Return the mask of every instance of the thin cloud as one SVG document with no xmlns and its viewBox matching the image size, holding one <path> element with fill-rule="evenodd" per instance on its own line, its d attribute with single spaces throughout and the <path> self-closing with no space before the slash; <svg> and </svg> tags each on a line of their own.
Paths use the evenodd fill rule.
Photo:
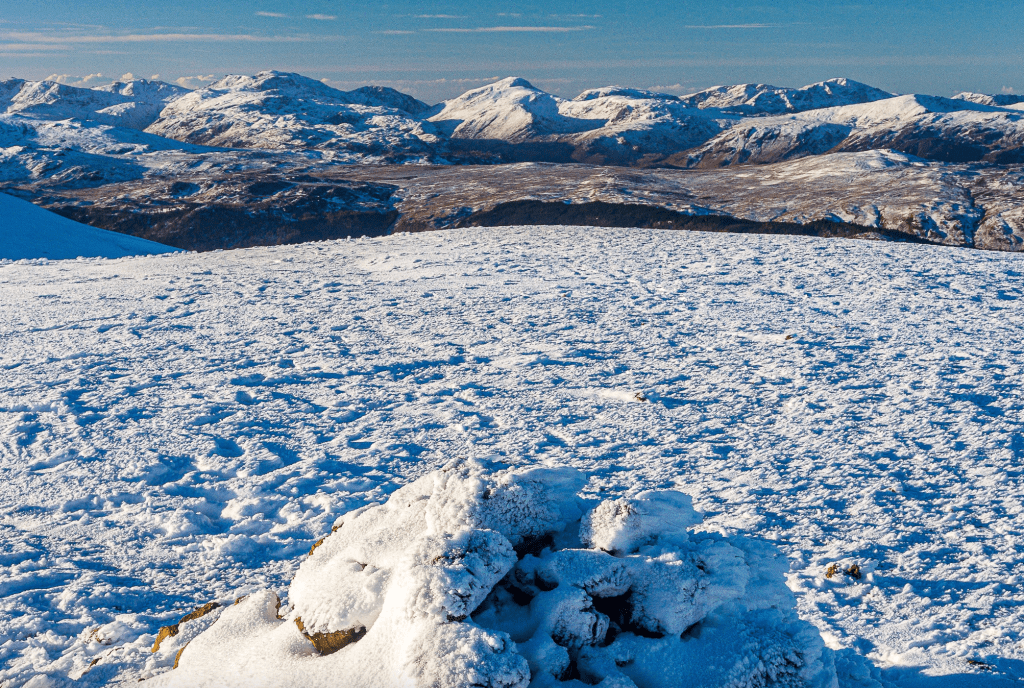
<svg viewBox="0 0 1024 688">
<path fill-rule="evenodd" d="M 436 28 L 424 29 L 425 31 L 434 32 L 457 33 L 492 32 L 532 32 L 561 33 L 583 31 L 595 29 L 596 26 L 581 26 L 561 27 L 553 26 L 504 26 L 488 27 L 466 28 Z"/>
<path fill-rule="evenodd" d="M 687 25 L 682 28 L 689 29 L 759 29 L 782 28 L 783 24 L 752 23 L 750 24 L 733 24 L 711 25 Z"/>
<path fill-rule="evenodd" d="M 0 39 L 22 41 L 21 45 L 30 45 L 35 49 L 45 49 L 46 45 L 60 46 L 70 44 L 91 44 L 201 41 L 206 42 L 308 42 L 314 40 L 322 41 L 326 37 L 294 36 L 265 36 L 249 34 L 222 34 L 176 33 L 109 35 L 60 35 L 30 32 L 0 32 Z M 0 45 L 0 49 L 10 49 L 5 45 Z"/>
<path fill-rule="evenodd" d="M 286 18 L 289 16 L 286 14 L 277 12 L 257 11 L 255 14 L 262 17 L 279 18 Z"/>
<path fill-rule="evenodd" d="M 1015 94 L 1015 89 L 1012 87 L 1006 86 L 1002 86 L 1001 91 L 1002 94 L 1010 95 Z"/>
<path fill-rule="evenodd" d="M 65 74 L 53 74 L 45 78 L 44 81 L 49 81 L 65 85 L 81 87 L 87 85 L 91 82 L 103 78 L 103 73 L 94 73 L 83 77 Z"/>
<path fill-rule="evenodd" d="M 416 18 L 427 19 L 464 19 L 468 17 L 465 15 L 433 14 L 422 14 L 420 15 L 416 15 L 415 14 Z"/>
<path fill-rule="evenodd" d="M 174 83 L 188 89 L 195 89 L 202 88 L 207 84 L 217 80 L 216 76 L 212 74 L 208 75 L 184 76 L 175 80 Z"/>
<path fill-rule="evenodd" d="M 64 46 L 53 44 L 25 43 L 0 43 L 0 51 L 5 51 L 11 54 L 20 54 L 27 51 L 28 52 L 38 53 L 40 51 L 58 51 L 64 49 Z"/>
<path fill-rule="evenodd" d="M 336 20 L 338 18 L 334 15 L 318 14 L 305 15 L 307 19 L 326 21 Z"/>
<path fill-rule="evenodd" d="M 656 85 L 647 87 L 647 90 L 659 93 L 689 93 L 694 91 L 690 90 L 690 87 L 685 86 L 680 83 L 669 85 Z"/>
</svg>

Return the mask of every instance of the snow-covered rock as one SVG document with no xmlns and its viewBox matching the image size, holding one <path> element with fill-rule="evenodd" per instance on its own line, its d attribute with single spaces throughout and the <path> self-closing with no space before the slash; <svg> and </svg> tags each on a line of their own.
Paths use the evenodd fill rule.
<svg viewBox="0 0 1024 688">
<path fill-rule="evenodd" d="M 453 463 L 395 492 L 385 504 L 367 506 L 342 516 L 331 534 L 315 545 L 292 581 L 286 611 L 272 591 L 255 592 L 226 611 L 180 653 L 178 668 L 154 680 L 155 686 L 405 686 L 519 688 L 590 684 L 647 688 L 785 685 L 830 688 L 836 683 L 832 656 L 814 627 L 796 617 L 794 599 L 783 581 L 787 563 L 769 544 L 690 530 L 702 520 L 683 493 L 652 490 L 591 506 L 576 497 L 586 478 L 573 468 L 501 468 L 473 461 Z"/>
<path fill-rule="evenodd" d="M 174 248 L 136 237 L 91 227 L 65 218 L 10 195 L 0 193 L 0 260 L 45 259 L 71 259 L 79 257 L 94 257 L 117 258 L 136 255 L 145 255 L 172 252 Z"/>
<path fill-rule="evenodd" d="M 893 94 L 847 78 L 835 78 L 798 88 L 779 87 L 763 84 L 742 84 L 730 86 L 718 86 L 681 97 L 680 100 L 689 106 L 751 116 L 800 112 L 817 109 L 864 103 L 891 98 Z"/>
</svg>

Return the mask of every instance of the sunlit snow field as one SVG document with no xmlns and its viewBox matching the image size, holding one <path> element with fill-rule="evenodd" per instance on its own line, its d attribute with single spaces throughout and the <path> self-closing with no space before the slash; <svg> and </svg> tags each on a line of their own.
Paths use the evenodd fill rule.
<svg viewBox="0 0 1024 688">
<path fill-rule="evenodd" d="M 772 539 L 788 555 L 800 613 L 819 627 L 828 645 L 867 655 L 894 685 L 995 685 L 1023 677 L 1024 422 L 1022 412 L 1024 256 L 901 244 L 642 230 L 545 227 L 478 229 L 214 253 L 0 265 L 0 684 L 16 686 L 40 673 L 81 685 L 104 685 L 165 671 L 175 656 L 148 652 L 158 628 L 208 600 L 228 601 L 263 586 L 282 592 L 309 547 L 347 510 L 372 502 L 455 457 L 574 466 L 590 475 L 591 497 L 668 487 L 690 493 L 709 526 Z M 864 578 L 824 577 L 832 563 L 860 565 Z"/>
</svg>

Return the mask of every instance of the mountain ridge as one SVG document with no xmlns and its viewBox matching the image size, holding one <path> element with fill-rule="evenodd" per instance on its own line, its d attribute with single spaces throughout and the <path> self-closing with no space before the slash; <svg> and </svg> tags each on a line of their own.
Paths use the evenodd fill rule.
<svg viewBox="0 0 1024 688">
<path fill-rule="evenodd" d="M 508 216 L 520 202 L 541 203 L 528 213 L 559 214 L 545 203 L 612 203 L 617 221 L 653 222 L 652 205 L 684 215 L 712 214 L 756 223 L 829 221 L 867 227 L 865 235 L 908 235 L 945 244 L 1014 251 L 1024 249 L 1024 174 L 1024 108 L 986 98 L 895 95 L 843 78 L 790 90 L 755 84 L 716 88 L 682 97 L 618 85 L 589 90 L 570 99 L 547 93 L 522 77 L 508 77 L 432 106 L 388 87 L 364 87 L 345 92 L 303 75 L 267 70 L 251 76 L 229 76 L 193 91 L 141 79 L 88 89 L 19 80 L 0 81 L 0 188 L 84 222 L 200 250 L 445 227 Z M 691 174 L 663 175 L 656 170 L 673 170 Z M 555 163 L 540 174 L 536 164 Z M 520 173 L 537 181 L 524 186 Z M 575 207 L 573 217 L 590 217 Z"/>
<path fill-rule="evenodd" d="M 847 78 L 835 78 L 798 88 L 753 84 L 715 87 L 683 96 L 620 86 L 589 89 L 570 99 L 545 92 L 522 77 L 506 77 L 433 106 L 391 88 L 371 85 L 345 92 L 300 74 L 268 70 L 252 75 L 229 75 L 195 91 L 157 81 L 137 80 L 88 88 L 10 78 L 0 84 L 0 145 L 46 161 L 20 165 L 33 176 L 68 167 L 37 132 L 53 128 L 44 122 L 71 120 L 82 122 L 83 142 L 63 141 L 65 154 L 97 153 L 88 138 L 132 139 L 102 127 L 141 130 L 172 142 L 225 149 L 311 152 L 338 163 L 494 163 L 528 161 L 577 162 L 606 165 L 699 167 L 764 163 L 845 150 L 896 149 L 904 153 L 942 162 L 990 161 L 1004 164 L 1024 161 L 1017 97 L 962 93 L 951 99 L 920 94 L 896 95 Z M 144 153 L 134 141 L 120 146 L 132 159 L 111 160 L 111 166 L 130 167 Z M 109 155 L 119 147 L 110 144 L 100 154 Z M 174 148 L 173 144 L 152 146 L 153 151 Z"/>
</svg>

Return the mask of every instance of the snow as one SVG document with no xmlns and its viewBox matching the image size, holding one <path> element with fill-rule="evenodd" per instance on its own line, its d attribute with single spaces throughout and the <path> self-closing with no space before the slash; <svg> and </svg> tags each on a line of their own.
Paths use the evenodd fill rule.
<svg viewBox="0 0 1024 688">
<path fill-rule="evenodd" d="M 635 497 L 603 501 L 592 507 L 575 497 L 587 479 L 572 468 L 511 468 L 457 461 L 396 491 L 385 504 L 358 509 L 342 517 L 302 563 L 289 589 L 290 609 L 284 610 L 273 591 L 260 591 L 240 601 L 186 647 L 175 670 L 153 681 L 156 686 L 400 686 L 562 686 L 573 669 L 591 685 L 604 681 L 619 686 L 762 686 L 768 677 L 795 685 L 831 687 L 835 681 L 833 658 L 813 626 L 796 618 L 794 597 L 784 583 L 785 562 L 773 548 L 741 539 L 687 531 L 701 521 L 686 495 L 672 491 L 642 492 Z M 329 634 L 343 634 L 345 644 L 322 645 Z M 310 644 L 323 656 L 311 661 Z M 614 543 L 611 554 L 600 543 Z"/>
<path fill-rule="evenodd" d="M 869 102 L 891 98 L 892 94 L 853 80 L 842 78 L 836 78 L 798 88 L 783 88 L 762 84 L 742 84 L 730 86 L 719 86 L 680 97 L 681 101 L 691 106 L 703 109 L 714 109 L 751 116 L 797 112 Z"/>
<path fill-rule="evenodd" d="M 686 106 L 674 97 L 639 90 L 614 87 L 586 91 L 574 100 L 565 100 L 537 89 L 524 79 L 511 77 L 466 93 L 443 104 L 443 108 L 429 119 L 454 139 L 477 139 L 515 143 L 527 143 L 531 141 L 562 142 L 582 147 L 573 154 L 574 159 L 587 160 L 600 155 L 602 162 L 614 164 L 634 162 L 645 153 L 669 153 L 687 149 L 706 141 L 720 131 L 721 126 L 700 110 Z"/>
<path fill-rule="evenodd" d="M 519 228 L 461 230 L 239 251 L 90 261 L 0 265 L 0 361 L 5 382 L 0 391 L 0 682 L 97 686 L 184 671 L 206 641 L 240 647 L 251 637 L 267 637 L 266 654 L 307 665 L 322 658 L 286 616 L 301 609 L 313 623 L 371 622 L 379 577 L 334 592 L 362 601 L 358 611 L 318 594 L 328 561 L 365 550 L 391 581 L 397 565 L 362 537 L 392 526 L 376 505 L 415 495 L 454 459 L 510 465 L 514 475 L 572 467 L 585 478 L 556 492 L 589 510 L 584 542 L 572 543 L 569 510 L 528 516 L 564 529 L 548 555 L 542 550 L 512 565 L 539 592 L 536 615 L 505 615 L 496 583 L 469 621 L 446 623 L 392 665 L 416 655 L 429 673 L 486 655 L 496 674 L 516 676 L 516 655 L 556 667 L 548 631 L 570 616 L 572 600 L 550 595 L 587 585 L 580 555 L 626 568 L 661 565 L 688 551 L 669 534 L 686 529 L 686 545 L 713 549 L 722 568 L 742 561 L 754 572 L 740 600 L 776 600 L 768 609 L 749 603 L 708 607 L 698 642 L 721 656 L 785 657 L 786 647 L 812 648 L 811 622 L 833 655 L 839 686 L 1006 685 L 1023 677 L 1024 594 L 1020 591 L 1022 406 L 1018 388 L 1024 366 L 1020 337 L 1024 275 L 1018 255 L 939 247 L 805 238 L 583 228 Z M 676 680 L 644 672 L 692 664 L 677 639 L 620 636 L 600 651 L 579 649 L 578 672 L 622 671 L 638 685 Z M 497 544 L 468 539 L 464 552 L 483 552 L 474 601 L 507 562 Z M 191 622 L 151 653 L 157 631 L 211 600 L 224 609 Z M 642 607 L 642 621 L 677 630 L 687 619 L 661 600 Z M 443 543 L 422 532 L 420 543 L 398 542 L 412 556 L 427 556 Z M 472 502 L 426 500 L 447 523 Z M 348 538 L 349 513 L 365 507 L 366 526 Z M 381 605 L 376 624 L 401 611 Z M 524 651 L 496 641 L 504 632 Z M 739 590 L 725 585 L 711 603 Z M 584 548 L 611 544 L 612 554 Z"/>
<path fill-rule="evenodd" d="M 349 149 L 364 155 L 420 155 L 427 151 L 427 144 L 437 142 L 437 136 L 430 124 L 418 118 L 425 105 L 392 89 L 360 89 L 350 92 L 339 91 L 313 79 L 296 74 L 265 70 L 253 76 L 228 76 L 202 89 L 191 92 L 171 102 L 147 131 L 167 138 L 206 145 L 264 149 Z"/>
<path fill-rule="evenodd" d="M 576 162 L 608 166 L 718 167 L 746 163 L 770 163 L 833 152 L 893 149 L 935 161 L 1018 163 L 1024 150 L 1024 104 L 1009 104 L 1013 97 L 960 94 L 955 100 L 923 95 L 897 96 L 848 79 L 834 79 L 794 89 L 755 84 L 717 87 L 683 97 L 618 86 L 587 90 L 570 101 L 545 92 L 519 77 L 502 79 L 432 107 L 391 88 L 369 86 L 345 92 L 299 74 L 265 70 L 253 76 L 231 75 L 194 92 L 157 81 L 138 80 L 89 89 L 15 79 L 0 82 L 0 184 L 42 181 L 90 186 L 209 168 L 242 171 L 268 165 L 265 151 L 274 151 L 283 166 L 301 160 L 331 164 L 414 164 L 487 163 L 499 160 Z"/>
<path fill-rule="evenodd" d="M 483 139 L 509 141 L 517 141 L 536 136 L 572 133 L 600 126 L 600 123 L 580 122 L 562 115 L 559 110 L 564 100 L 536 88 L 523 78 L 510 77 L 468 92 L 444 103 L 441 111 L 430 117 L 430 121 L 447 125 L 452 138 Z"/>
<path fill-rule="evenodd" d="M 1013 108 L 1024 103 L 1024 95 L 1004 94 L 990 95 L 968 92 L 962 92 L 952 97 L 955 99 L 965 100 L 981 104 L 999 107 Z"/>
<path fill-rule="evenodd" d="M 142 130 L 150 125 L 166 105 L 186 93 L 187 89 L 157 81 L 141 80 L 118 82 L 92 89 L 69 86 L 48 81 L 25 81 L 18 78 L 0 82 L 0 111 L 38 119 L 61 120 L 72 118 L 104 124 Z"/>
<path fill-rule="evenodd" d="M 144 239 L 92 227 L 65 218 L 20 199 L 0 193 L 0 261 L 10 261 L 30 259 L 46 259 L 55 260 L 85 257 L 115 258 L 171 252 L 177 249 Z"/>
<path fill-rule="evenodd" d="M 938 139 L 945 146 L 963 146 L 975 148 L 973 155 L 980 157 L 981 152 L 1016 151 L 1024 140 L 1024 120 L 1017 111 L 965 100 L 922 95 L 904 95 L 860 104 L 818 109 L 787 115 L 748 117 L 708 141 L 689 155 L 691 164 L 710 163 L 714 166 L 744 162 L 763 163 L 841 151 L 878 149 L 900 145 L 905 148 L 919 140 L 927 144 L 924 150 L 941 149 L 942 145 L 932 146 L 929 142 Z"/>
</svg>

